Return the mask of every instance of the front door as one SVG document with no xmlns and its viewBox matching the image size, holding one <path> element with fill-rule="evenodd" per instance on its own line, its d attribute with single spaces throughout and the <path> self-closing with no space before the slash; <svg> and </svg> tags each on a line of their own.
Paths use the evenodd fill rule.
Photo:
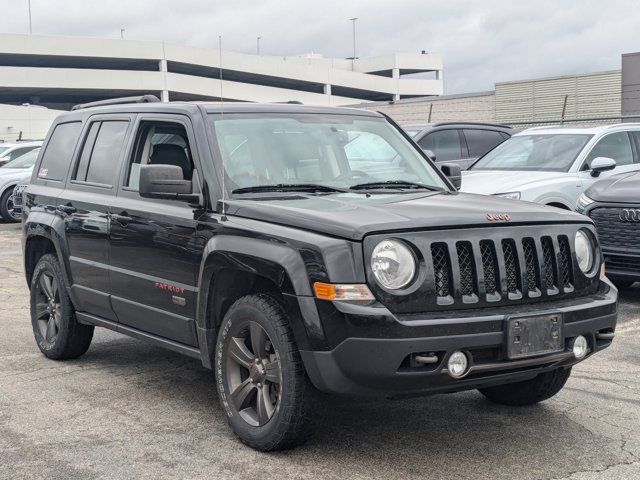
<svg viewBox="0 0 640 480">
<path fill-rule="evenodd" d="M 138 195 L 139 167 L 146 164 L 168 164 L 180 166 L 186 179 L 192 179 L 194 171 L 194 143 L 189 122 L 182 115 L 170 121 L 164 114 L 161 119 L 141 115 L 138 120 L 135 135 L 122 175 L 119 190 L 111 208 L 110 238 L 109 242 L 111 303 L 121 324 L 186 345 L 197 346 L 194 320 L 197 294 L 196 282 L 202 249 L 201 243 L 196 234 L 197 219 L 200 211 L 183 201 L 146 199 Z"/>
</svg>

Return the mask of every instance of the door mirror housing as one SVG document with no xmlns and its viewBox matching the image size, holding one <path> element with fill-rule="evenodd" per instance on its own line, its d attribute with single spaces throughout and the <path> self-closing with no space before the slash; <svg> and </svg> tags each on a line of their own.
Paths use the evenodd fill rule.
<svg viewBox="0 0 640 480">
<path fill-rule="evenodd" d="M 462 177 L 460 165 L 453 163 L 445 163 L 440 165 L 440 169 L 458 191 L 461 187 Z"/>
<path fill-rule="evenodd" d="M 436 157 L 435 153 L 431 150 L 427 149 L 423 149 L 423 152 L 434 162 L 436 161 Z"/>
<path fill-rule="evenodd" d="M 598 177 L 601 172 L 611 170 L 615 168 L 617 164 L 615 160 L 611 158 L 607 157 L 597 157 L 592 160 L 590 165 L 591 169 L 590 173 L 592 177 Z"/>
<path fill-rule="evenodd" d="M 200 195 L 193 193 L 193 185 L 192 181 L 184 179 L 182 168 L 174 165 L 155 164 L 153 165 L 143 165 L 140 167 L 139 182 L 139 193 L 141 197 L 146 198 L 167 199 L 182 200 L 191 203 L 200 203 Z"/>
</svg>

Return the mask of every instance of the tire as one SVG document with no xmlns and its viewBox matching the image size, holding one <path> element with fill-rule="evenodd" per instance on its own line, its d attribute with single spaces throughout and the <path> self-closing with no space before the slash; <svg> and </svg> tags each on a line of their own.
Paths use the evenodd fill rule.
<svg viewBox="0 0 640 480">
<path fill-rule="evenodd" d="M 36 342 L 42 353 L 48 358 L 56 360 L 65 360 L 77 358 L 87 352 L 92 340 L 94 327 L 78 323 L 75 316 L 75 311 L 66 290 L 66 284 L 57 257 L 52 254 L 46 254 L 37 262 L 30 285 L 30 302 L 32 326 Z"/>
<path fill-rule="evenodd" d="M 623 278 L 613 277 L 609 277 L 609 278 L 619 290 L 622 290 L 630 288 L 635 282 L 634 280 L 625 279 Z"/>
<path fill-rule="evenodd" d="M 270 451 L 288 449 L 302 444 L 312 436 L 324 413 L 324 402 L 320 393 L 313 386 L 307 376 L 287 318 L 280 304 L 273 297 L 261 294 L 245 296 L 235 302 L 225 315 L 219 330 L 215 355 L 215 378 L 220 401 L 231 429 L 244 444 L 261 451 Z M 258 357 L 265 360 L 256 361 Z"/>
<path fill-rule="evenodd" d="M 557 394 L 564 386 L 571 373 L 571 368 L 560 368 L 553 371 L 540 374 L 534 378 L 526 381 L 496 386 L 479 390 L 482 394 L 494 403 L 511 406 L 523 406 L 532 405 L 550 398 Z"/>
<path fill-rule="evenodd" d="M 0 197 L 0 216 L 4 220 L 8 222 L 20 222 L 21 218 L 19 217 L 17 218 L 13 216 L 13 206 L 11 198 L 13 191 L 13 187 L 6 189 Z"/>
</svg>

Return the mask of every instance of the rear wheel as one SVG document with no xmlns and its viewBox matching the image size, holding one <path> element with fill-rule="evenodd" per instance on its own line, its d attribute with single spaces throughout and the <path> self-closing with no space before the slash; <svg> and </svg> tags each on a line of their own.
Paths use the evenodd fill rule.
<svg viewBox="0 0 640 480">
<path fill-rule="evenodd" d="M 534 378 L 526 381 L 496 386 L 479 390 L 484 396 L 495 403 L 512 406 L 525 406 L 534 404 L 549 399 L 558 393 L 564 386 L 571 373 L 571 368 L 560 368 L 553 371 L 540 374 Z"/>
<path fill-rule="evenodd" d="M 14 211 L 14 206 L 12 196 L 13 192 L 13 188 L 8 188 L 0 197 L 0 216 L 5 220 L 9 222 L 19 222 L 22 216 Z"/>
<path fill-rule="evenodd" d="M 306 374 L 287 319 L 279 303 L 272 297 L 265 295 L 250 295 L 240 299 L 229 309 L 220 327 L 216 349 L 215 366 L 216 382 L 220 400 L 232 430 L 245 444 L 262 451 L 280 450 L 297 446 L 310 438 L 323 414 L 323 403 L 318 392 L 310 382 Z"/>
<path fill-rule="evenodd" d="M 75 312 L 67 293 L 63 275 L 56 256 L 48 253 L 40 259 L 35 268 L 31 282 L 30 291 L 30 301 L 32 325 L 36 342 L 41 351 L 46 357 L 57 360 L 63 360 L 77 358 L 86 352 L 92 340 L 94 327 L 77 323 Z"/>
</svg>

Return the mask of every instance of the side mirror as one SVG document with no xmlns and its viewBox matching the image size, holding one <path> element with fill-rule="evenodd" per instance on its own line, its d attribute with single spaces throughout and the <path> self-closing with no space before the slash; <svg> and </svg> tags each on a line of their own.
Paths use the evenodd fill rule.
<svg viewBox="0 0 640 480">
<path fill-rule="evenodd" d="M 175 199 L 198 203 L 200 200 L 200 196 L 193 193 L 192 181 L 184 179 L 183 172 L 180 167 L 172 165 L 155 164 L 153 165 L 143 165 L 140 167 L 139 180 L 139 192 L 140 196 L 146 198 L 169 199 Z"/>
<path fill-rule="evenodd" d="M 460 165 L 453 163 L 445 163 L 440 165 L 440 169 L 458 191 L 461 187 L 462 179 L 461 169 Z"/>
<path fill-rule="evenodd" d="M 423 149 L 423 152 L 434 162 L 436 161 L 436 157 L 435 153 L 431 150 L 427 149 Z"/>
<path fill-rule="evenodd" d="M 611 170 L 615 168 L 617 164 L 615 160 L 611 158 L 607 157 L 597 157 L 592 160 L 590 165 L 591 169 L 591 177 L 598 177 L 601 172 Z"/>
</svg>

